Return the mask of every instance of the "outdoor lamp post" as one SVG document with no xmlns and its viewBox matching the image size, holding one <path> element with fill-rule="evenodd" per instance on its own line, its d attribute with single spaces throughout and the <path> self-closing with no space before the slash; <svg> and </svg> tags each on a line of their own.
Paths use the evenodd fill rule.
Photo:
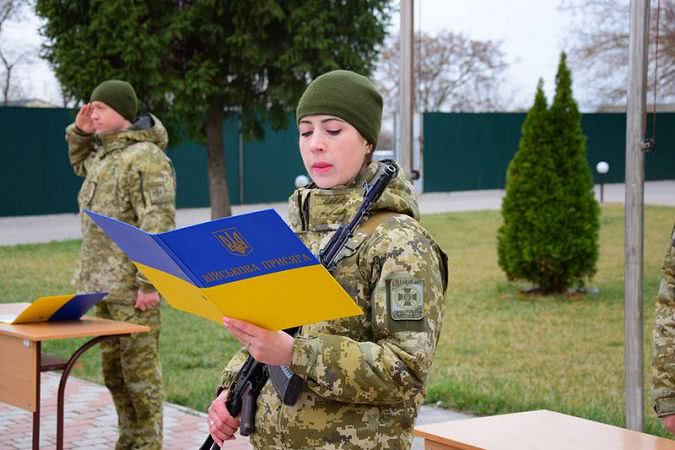
<svg viewBox="0 0 675 450">
<path fill-rule="evenodd" d="M 609 172 L 609 164 L 604 161 L 599 161 L 596 166 L 596 170 L 599 175 L 600 189 L 600 202 L 603 203 L 604 199 L 604 178 L 605 174 Z"/>
</svg>

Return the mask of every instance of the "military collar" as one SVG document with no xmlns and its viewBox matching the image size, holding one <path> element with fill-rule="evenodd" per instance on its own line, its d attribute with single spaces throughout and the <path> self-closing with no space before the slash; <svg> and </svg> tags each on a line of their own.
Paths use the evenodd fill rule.
<svg viewBox="0 0 675 450">
<path fill-rule="evenodd" d="M 129 144 L 128 138 L 125 136 L 126 130 L 117 131 L 99 134 L 95 134 L 95 141 L 99 148 L 102 156 L 114 151 L 120 150 L 126 148 Z"/>
<path fill-rule="evenodd" d="M 300 212 L 302 216 L 303 228 L 307 231 L 322 231 L 333 230 L 351 219 L 363 201 L 363 184 L 373 178 L 377 172 L 378 166 L 377 162 L 372 162 L 364 168 L 353 182 L 348 185 L 337 186 L 330 189 L 321 189 L 312 183 L 306 188 L 299 189 L 297 193 L 300 204 Z"/>
</svg>

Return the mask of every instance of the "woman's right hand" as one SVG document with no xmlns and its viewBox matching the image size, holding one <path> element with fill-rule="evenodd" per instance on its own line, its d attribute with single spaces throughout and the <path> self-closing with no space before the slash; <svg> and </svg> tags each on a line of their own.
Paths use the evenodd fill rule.
<svg viewBox="0 0 675 450">
<path fill-rule="evenodd" d="M 77 128 L 84 132 L 89 134 L 94 133 L 95 130 L 93 122 L 91 118 L 91 104 L 84 104 L 79 110 L 75 120 L 75 124 Z"/>
<path fill-rule="evenodd" d="M 240 425 L 240 420 L 231 416 L 225 405 L 228 391 L 224 390 L 211 404 L 208 410 L 208 420 L 209 432 L 211 436 L 218 445 L 222 448 L 224 441 L 236 439 L 234 435 Z"/>
</svg>

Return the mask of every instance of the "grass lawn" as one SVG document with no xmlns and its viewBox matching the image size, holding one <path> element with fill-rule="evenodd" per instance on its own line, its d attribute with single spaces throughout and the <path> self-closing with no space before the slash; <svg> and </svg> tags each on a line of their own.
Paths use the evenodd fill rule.
<svg viewBox="0 0 675 450">
<path fill-rule="evenodd" d="M 428 400 L 446 407 L 487 415 L 536 409 L 549 409 L 619 426 L 625 426 L 623 371 L 624 306 L 623 297 L 624 258 L 623 247 L 623 205 L 609 205 L 602 208 L 598 270 L 590 285 L 601 290 L 598 295 L 538 297 L 524 295 L 519 292 L 524 285 L 507 283 L 497 264 L 496 249 L 496 231 L 502 220 L 498 211 L 427 216 L 424 221 L 450 256 L 452 285 L 448 296 L 444 326 L 429 385 Z M 661 268 L 675 217 L 675 208 L 649 207 L 645 209 L 644 328 L 646 432 L 667 436 L 650 406 L 651 331 L 654 317 L 654 304 Z"/>
<path fill-rule="evenodd" d="M 590 284 L 601 291 L 597 295 L 537 297 L 521 294 L 519 290 L 527 285 L 507 283 L 496 263 L 496 231 L 502 221 L 498 211 L 451 213 L 426 216 L 422 220 L 450 256 L 451 280 L 443 331 L 429 384 L 428 400 L 446 407 L 483 415 L 545 408 L 620 426 L 624 426 L 623 357 L 623 206 L 606 204 L 602 211 L 600 251 L 597 274 Z M 237 346 L 219 326 L 163 306 L 162 361 L 168 400 L 204 411 L 212 398 L 222 365 Z M 0 247 L 0 289 L 3 302 L 29 301 L 41 295 L 73 292 L 68 282 L 77 258 L 79 240 L 46 244 Z M 645 211 L 645 278 L 644 283 L 646 432 L 666 436 L 649 404 L 651 344 L 654 303 L 663 258 L 675 217 L 675 208 L 649 206 Z M 82 356 L 83 366 L 74 375 L 101 382 L 97 347 Z M 83 340 L 46 343 L 46 351 L 68 356 Z"/>
</svg>

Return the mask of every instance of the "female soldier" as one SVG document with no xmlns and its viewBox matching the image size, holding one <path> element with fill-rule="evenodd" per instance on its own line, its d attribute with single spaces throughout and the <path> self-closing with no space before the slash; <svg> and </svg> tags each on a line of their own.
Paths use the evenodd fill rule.
<svg viewBox="0 0 675 450">
<path fill-rule="evenodd" d="M 306 382 L 296 405 L 283 405 L 270 382 L 266 384 L 257 400 L 256 430 L 249 439 L 256 449 L 409 449 L 411 444 L 416 415 L 425 395 L 425 386 L 441 327 L 447 278 L 446 256 L 418 221 L 419 213 L 412 185 L 400 169 L 372 209 L 377 212 L 356 232 L 341 255 L 334 276 L 364 311 L 363 315 L 303 326 L 299 334 L 293 337 L 281 331 L 273 332 L 239 320 L 224 318 L 224 325 L 245 347 L 227 364 L 221 383 L 222 392 L 209 408 L 209 431 L 218 445 L 233 437 L 240 420 L 231 417 L 224 405 L 228 388 L 248 353 L 261 363 L 287 366 Z M 312 183 L 295 191 L 289 201 L 290 225 L 313 253 L 317 254 L 337 228 L 351 219 L 363 199 L 362 184 L 373 180 L 382 164 L 371 160 L 381 124 L 382 98 L 368 79 L 350 71 L 338 70 L 321 75 L 308 86 L 297 107 L 300 153 Z M 317 307 L 321 307 L 321 293 L 317 291 Z"/>
</svg>

